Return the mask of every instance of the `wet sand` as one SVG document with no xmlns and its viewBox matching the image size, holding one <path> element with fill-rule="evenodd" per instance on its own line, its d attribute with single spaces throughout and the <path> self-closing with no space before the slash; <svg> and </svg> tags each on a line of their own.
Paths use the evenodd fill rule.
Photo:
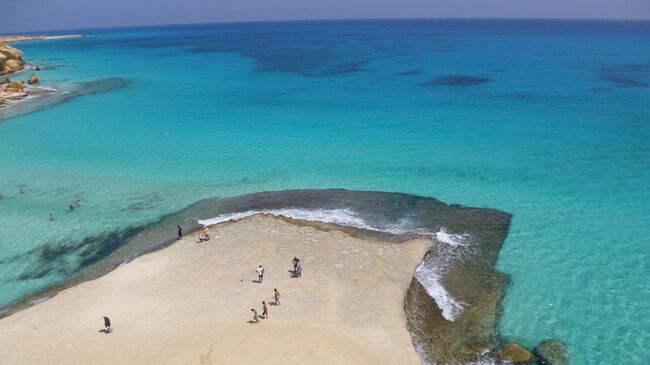
<svg viewBox="0 0 650 365">
<path fill-rule="evenodd" d="M 151 363 L 174 364 L 295 364 L 420 364 L 405 324 L 404 300 L 415 269 L 432 243 L 428 240 L 413 240 L 402 244 L 388 243 L 376 239 L 355 237 L 338 230 L 324 230 L 269 216 L 256 215 L 236 222 L 223 223 L 211 228 L 211 241 L 198 243 L 196 233 L 162 250 L 142 256 L 100 278 L 65 290 L 49 300 L 0 320 L 0 356 L 5 364 L 45 363 L 52 364 L 104 364 Z M 273 302 L 273 287 L 282 293 L 281 306 L 269 305 L 270 317 L 252 325 L 250 308 L 256 308 L 261 315 L 261 301 Z M 291 278 L 292 256 L 301 257 L 304 269 L 302 278 Z M 103 315 L 108 315 L 113 322 L 114 333 L 101 334 Z M 255 269 L 261 263 L 266 270 L 263 284 L 257 284 Z"/>
</svg>

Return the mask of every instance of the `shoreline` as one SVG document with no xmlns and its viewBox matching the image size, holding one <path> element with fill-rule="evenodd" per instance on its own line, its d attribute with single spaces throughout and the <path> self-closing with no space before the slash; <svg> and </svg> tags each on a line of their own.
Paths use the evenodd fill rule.
<svg viewBox="0 0 650 365">
<path fill-rule="evenodd" d="M 255 215 L 233 222 L 224 222 L 212 227 L 210 242 L 198 243 L 195 235 L 191 234 L 160 250 L 143 255 L 99 278 L 64 290 L 55 296 L 0 320 L 0 348 L 13 348 L 2 357 L 10 364 L 24 362 L 54 362 L 103 364 L 119 362 L 194 363 L 210 357 L 235 363 L 263 362 L 270 357 L 280 362 L 334 363 L 420 364 L 407 329 L 403 303 L 416 267 L 433 242 L 419 238 L 398 244 L 372 239 L 355 238 L 337 229 L 324 231 L 307 225 L 297 225 L 277 217 Z M 258 324 L 248 324 L 250 309 L 271 295 L 274 286 L 282 292 L 282 306 L 270 306 L 271 317 Z M 302 278 L 290 278 L 291 257 L 296 255 L 304 261 L 305 273 Z M 110 315 L 116 331 L 108 336 L 98 332 L 103 314 Z M 261 284 L 251 283 L 258 262 L 266 265 L 265 281 Z M 142 339 L 153 332 L 156 346 Z M 33 347 L 53 349 L 46 352 L 32 352 Z M 263 348 L 265 350 L 248 352 L 249 348 Z"/>
<path fill-rule="evenodd" d="M 5 110 L 23 101 L 29 100 L 33 96 L 35 100 L 44 96 L 51 95 L 55 89 L 51 85 L 46 88 L 34 86 L 40 82 L 34 73 L 41 70 L 39 66 L 33 65 L 22 58 L 23 53 L 18 49 L 11 46 L 10 43 L 27 41 L 78 38 L 84 37 L 84 35 L 78 34 L 64 35 L 50 36 L 44 35 L 26 36 L 22 35 L 10 36 L 0 36 L 0 108 Z M 18 76 L 30 70 L 34 72 L 29 78 L 26 86 L 25 81 L 19 82 L 10 78 Z"/>
<path fill-rule="evenodd" d="M 29 41 L 36 40 L 61 39 L 74 38 L 81 38 L 86 36 L 82 34 L 70 34 L 68 35 L 38 35 L 28 36 L 24 35 L 4 36 L 0 36 L 0 42 L 8 43 L 17 42 Z"/>
<path fill-rule="evenodd" d="M 493 267 L 510 225 L 510 214 L 493 209 L 464 207 L 456 204 L 449 205 L 432 198 L 396 193 L 328 189 L 324 190 L 293 190 L 257 193 L 227 198 L 216 198 L 199 201 L 178 212 L 170 214 L 153 223 L 106 233 L 77 242 L 69 242 L 66 250 L 51 256 L 52 248 L 45 247 L 28 253 L 30 257 L 47 255 L 48 259 L 39 263 L 34 277 L 60 268 L 59 260 L 68 261 L 76 251 L 83 259 L 101 252 L 92 265 L 73 269 L 74 276 L 50 289 L 31 296 L 0 315 L 0 324 L 57 299 L 63 293 L 111 275 L 148 255 L 173 248 L 178 241 L 171 239 L 170 228 L 180 224 L 191 235 L 203 224 L 216 225 L 219 229 L 258 218 L 282 222 L 297 229 L 312 229 L 327 235 L 340 235 L 365 242 L 382 242 L 396 248 L 411 240 L 425 240 L 430 248 L 416 263 L 407 280 L 408 288 L 400 300 L 400 313 L 406 320 L 405 327 L 423 363 L 501 363 L 500 350 L 506 342 L 497 331 L 501 301 L 508 278 Z M 329 273 L 336 273 L 339 269 L 330 264 Z M 410 216 L 409 224 L 401 220 L 403 216 Z M 248 257 L 250 253 L 244 252 L 237 255 Z M 453 319 L 448 316 L 450 308 L 453 312 Z M 527 350 L 521 349 L 526 356 L 531 356 Z M 196 217 L 207 217 L 198 222 Z M 452 303 L 461 304 L 455 309 Z M 426 333 L 436 333 L 433 338 Z"/>
</svg>

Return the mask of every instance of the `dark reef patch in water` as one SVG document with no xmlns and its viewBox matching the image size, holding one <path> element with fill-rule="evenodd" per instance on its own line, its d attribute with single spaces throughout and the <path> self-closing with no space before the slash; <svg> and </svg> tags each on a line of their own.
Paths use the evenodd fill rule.
<svg viewBox="0 0 650 365">
<path fill-rule="evenodd" d="M 589 88 L 588 91 L 594 93 L 604 93 L 610 91 L 610 88 L 604 87 L 591 87 L 593 88 Z"/>
<path fill-rule="evenodd" d="M 214 40 L 198 44 L 191 44 L 187 51 L 194 53 L 237 53 L 247 58 L 255 60 L 256 70 L 260 72 L 278 72 L 298 74 L 302 76 L 327 76 L 348 74 L 365 71 L 365 65 L 371 60 L 360 52 L 361 56 L 348 52 L 345 47 L 345 42 L 335 39 L 324 39 L 317 44 L 310 43 L 306 44 L 304 38 L 296 35 L 264 33 L 256 34 L 225 34 Z"/>
<path fill-rule="evenodd" d="M 650 86 L 650 64 L 630 64 L 626 65 L 620 65 L 601 68 L 598 73 L 600 79 L 621 87 L 632 88 L 644 88 Z"/>
<path fill-rule="evenodd" d="M 136 202 L 130 204 L 120 210 L 125 212 L 132 211 L 142 211 L 155 208 L 159 204 L 162 199 L 158 194 L 148 194 L 150 195 L 140 196 Z"/>
<path fill-rule="evenodd" d="M 509 279 L 495 270 L 494 266 L 509 228 L 511 215 L 497 210 L 470 208 L 456 204 L 448 205 L 435 199 L 405 194 L 330 189 L 326 190 L 301 190 L 257 193 L 229 198 L 217 198 L 200 201 L 180 211 L 164 217 L 152 224 L 97 235 L 75 242 L 62 242 L 47 244 L 10 260 L 30 260 L 30 268 L 20 275 L 19 280 L 33 280 L 46 275 L 59 275 L 67 286 L 98 277 L 141 254 L 163 247 L 175 241 L 175 226 L 180 223 L 187 235 L 201 227 L 196 220 L 218 217 L 221 222 L 232 218 L 234 213 L 249 215 L 273 211 L 311 213 L 338 215 L 344 214 L 346 225 L 353 220 L 353 227 L 336 226 L 336 223 L 321 223 L 296 220 L 288 213 L 290 221 L 323 229 L 339 229 L 356 236 L 370 236 L 398 244 L 414 237 L 434 237 L 437 231 L 463 235 L 468 240 L 457 245 L 439 238 L 424 258 L 406 295 L 404 307 L 408 327 L 415 346 L 424 361 L 438 364 L 476 361 L 484 356 L 491 356 L 502 342 L 496 330 L 501 299 Z M 444 314 L 445 299 L 463 304 L 453 320 L 449 320 Z M 23 299 L 23 306 L 28 306 L 30 301 L 46 296 L 52 297 L 61 287 Z M 424 272 L 425 276 L 433 273 L 435 281 L 422 284 L 419 278 L 427 267 L 444 270 Z M 441 287 L 444 293 L 442 305 L 427 290 L 439 291 Z M 488 355 L 478 355 L 483 350 L 488 350 Z M 0 316 L 12 314 L 4 311 Z"/>
<path fill-rule="evenodd" d="M 123 78 L 113 77 L 99 80 L 84 82 L 77 84 L 69 90 L 53 90 L 42 95 L 31 98 L 21 100 L 12 105 L 0 109 L 0 121 L 16 116 L 38 111 L 69 101 L 78 97 L 111 91 L 127 87 L 132 82 Z"/>
<path fill-rule="evenodd" d="M 509 94 L 507 94 L 504 96 L 511 99 L 520 100 L 527 100 L 534 99 L 534 97 L 532 94 L 522 93 L 513 93 Z"/>
<path fill-rule="evenodd" d="M 423 73 L 422 70 L 417 70 L 413 69 L 415 70 L 408 70 L 396 73 L 395 75 L 402 76 L 408 76 L 419 75 Z"/>
<path fill-rule="evenodd" d="M 121 231 L 110 232 L 94 236 L 89 236 L 80 241 L 48 243 L 33 249 L 19 256 L 10 258 L 4 261 L 20 260 L 27 257 L 30 261 L 29 265 L 31 269 L 23 272 L 18 276 L 18 280 L 35 280 L 50 275 L 68 277 L 78 271 L 98 262 L 123 245 L 141 229 L 139 228 L 128 228 Z"/>
<path fill-rule="evenodd" d="M 447 75 L 441 76 L 427 82 L 421 83 L 418 85 L 423 87 L 440 86 L 467 87 L 481 85 L 492 81 L 492 79 L 484 77 L 468 75 L 455 74 L 451 75 Z"/>
</svg>

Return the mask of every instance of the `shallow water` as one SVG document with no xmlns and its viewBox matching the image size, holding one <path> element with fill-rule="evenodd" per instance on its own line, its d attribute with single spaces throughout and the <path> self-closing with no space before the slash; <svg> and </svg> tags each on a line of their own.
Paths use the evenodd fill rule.
<svg viewBox="0 0 650 365">
<path fill-rule="evenodd" d="M 511 230 L 498 261 L 499 270 L 512 276 L 505 300 L 499 331 L 507 338 L 532 346 L 549 337 L 567 342 L 574 364 L 644 364 L 650 356 L 650 289 L 649 278 L 650 158 L 650 24 L 646 22 L 376 21 L 248 24 L 88 31 L 89 38 L 18 43 L 28 60 L 45 67 L 38 78 L 63 90 L 75 89 L 77 83 L 117 78 L 129 81 L 125 87 L 73 98 L 49 108 L 0 122 L 0 219 L 0 306 L 65 280 L 111 252 L 89 249 L 84 257 L 76 255 L 84 240 L 110 242 L 113 250 L 131 234 L 128 227 L 144 226 L 203 198 L 232 196 L 256 191 L 332 187 L 403 192 L 436 197 L 444 202 L 499 209 L 513 214 Z M 69 212 L 67 206 L 79 196 L 82 207 Z M 169 236 L 173 237 L 175 224 L 170 221 Z M 56 262 L 43 271 L 42 262 Z"/>
</svg>

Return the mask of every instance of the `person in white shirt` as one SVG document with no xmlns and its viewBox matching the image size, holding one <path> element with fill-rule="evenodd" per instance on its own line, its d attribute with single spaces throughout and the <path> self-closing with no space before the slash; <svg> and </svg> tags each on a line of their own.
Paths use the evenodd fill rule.
<svg viewBox="0 0 650 365">
<path fill-rule="evenodd" d="M 256 269 L 256 271 L 258 275 L 258 282 L 261 284 L 263 280 L 264 272 L 264 267 L 263 269 L 262 265 L 258 265 L 260 266 Z"/>
</svg>

